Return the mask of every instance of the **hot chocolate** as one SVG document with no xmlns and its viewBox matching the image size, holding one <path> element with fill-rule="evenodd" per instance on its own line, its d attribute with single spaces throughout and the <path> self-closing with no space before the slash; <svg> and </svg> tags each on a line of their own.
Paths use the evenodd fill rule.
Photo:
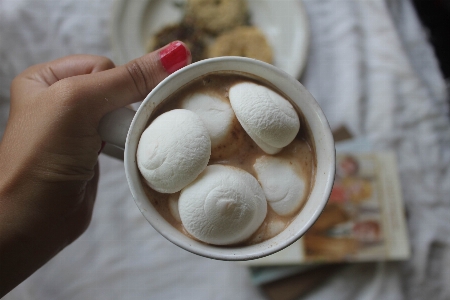
<svg viewBox="0 0 450 300">
<path fill-rule="evenodd" d="M 248 135 L 249 129 L 242 126 L 242 120 L 237 118 L 231 107 L 229 96 L 231 88 L 243 83 L 255 84 L 267 88 L 286 99 L 290 100 L 269 83 L 243 73 L 222 72 L 207 74 L 191 82 L 172 94 L 157 108 L 149 121 L 149 124 L 158 117 L 173 110 L 184 109 L 196 113 L 205 124 L 211 137 L 211 155 L 207 166 L 222 165 L 237 168 L 247 172 L 257 179 L 263 190 L 268 204 L 266 216 L 255 232 L 238 243 L 246 245 L 258 243 L 271 238 L 285 229 L 302 208 L 308 197 L 314 183 L 315 171 L 317 163 L 312 134 L 301 112 L 291 100 L 290 102 L 297 113 L 300 124 L 300 129 L 291 142 L 286 146 L 277 148 L 271 153 L 259 146 L 262 141 L 255 142 L 255 137 Z M 171 193 L 161 193 L 149 187 L 142 176 L 147 196 L 150 201 L 157 210 L 167 221 L 184 234 L 195 239 L 186 229 L 182 222 L 178 208 L 178 200 L 181 192 Z M 256 106 L 255 110 L 265 108 Z"/>
</svg>

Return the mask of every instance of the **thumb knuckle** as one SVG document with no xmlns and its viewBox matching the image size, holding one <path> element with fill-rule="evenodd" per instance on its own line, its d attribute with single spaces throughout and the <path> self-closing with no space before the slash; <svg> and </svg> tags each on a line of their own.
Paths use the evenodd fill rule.
<svg viewBox="0 0 450 300">
<path fill-rule="evenodd" d="M 155 70 L 158 68 L 153 67 L 151 63 L 144 62 L 140 59 L 135 59 L 137 60 L 132 61 L 125 65 L 125 67 L 130 78 L 133 83 L 134 88 L 141 98 L 145 98 L 150 91 L 151 91 L 155 84 L 159 80 Z"/>
</svg>

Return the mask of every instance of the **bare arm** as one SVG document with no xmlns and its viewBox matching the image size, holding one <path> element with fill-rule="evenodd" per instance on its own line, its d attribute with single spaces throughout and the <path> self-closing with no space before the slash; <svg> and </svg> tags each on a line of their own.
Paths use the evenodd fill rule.
<svg viewBox="0 0 450 300">
<path fill-rule="evenodd" d="M 104 115 L 113 110 L 141 100 L 163 79 L 170 73 L 190 63 L 190 54 L 183 44 L 178 42 L 116 68 L 109 59 L 100 56 L 80 55 L 67 57 L 27 69 L 14 80 L 11 89 L 11 110 L 6 130 L 0 145 L 0 298 L 6 294 L 83 233 L 89 224 L 95 199 L 99 172 L 97 159 L 102 143 L 97 129 L 99 122 Z"/>
</svg>

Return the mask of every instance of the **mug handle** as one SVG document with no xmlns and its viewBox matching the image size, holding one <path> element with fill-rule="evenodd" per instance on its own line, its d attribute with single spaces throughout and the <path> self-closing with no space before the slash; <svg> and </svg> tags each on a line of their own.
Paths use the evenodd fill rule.
<svg viewBox="0 0 450 300">
<path fill-rule="evenodd" d="M 101 120 L 99 126 L 99 134 L 104 142 L 107 142 L 102 152 L 106 154 L 123 160 L 123 151 L 125 147 L 126 139 L 131 123 L 136 112 L 134 110 L 124 107 L 113 111 L 105 115 Z"/>
</svg>

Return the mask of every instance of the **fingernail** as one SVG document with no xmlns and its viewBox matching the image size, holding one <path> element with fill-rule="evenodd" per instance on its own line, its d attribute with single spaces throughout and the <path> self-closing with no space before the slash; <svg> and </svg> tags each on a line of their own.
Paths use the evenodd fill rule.
<svg viewBox="0 0 450 300">
<path fill-rule="evenodd" d="M 174 41 L 161 50 L 159 53 L 162 64 L 166 71 L 170 74 L 187 65 L 191 55 L 189 50 L 182 42 L 178 41 Z"/>
</svg>

